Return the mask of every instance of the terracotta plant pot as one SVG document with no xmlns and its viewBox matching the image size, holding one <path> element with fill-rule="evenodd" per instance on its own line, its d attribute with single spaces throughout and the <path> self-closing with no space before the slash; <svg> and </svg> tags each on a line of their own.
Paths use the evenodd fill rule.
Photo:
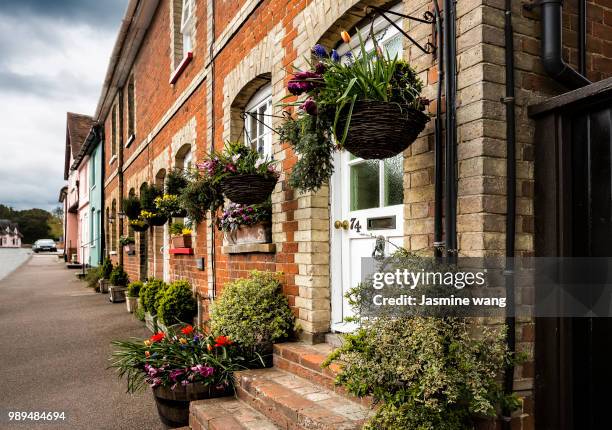
<svg viewBox="0 0 612 430">
<path fill-rule="evenodd" d="M 178 236 L 172 237 L 172 247 L 175 248 L 191 248 L 192 246 L 192 236 L 190 235 L 180 235 L 182 236 Z"/>
<path fill-rule="evenodd" d="M 236 230 L 229 232 L 225 232 L 224 242 L 227 245 L 248 244 L 271 243 L 271 222 L 264 222 L 248 226 L 241 226 Z"/>
<path fill-rule="evenodd" d="M 128 312 L 131 313 L 135 312 L 138 307 L 138 298 L 136 297 L 129 297 L 125 296 L 126 303 L 126 307 Z"/>
<path fill-rule="evenodd" d="M 232 395 L 234 392 L 233 386 L 226 386 L 216 387 L 200 383 L 196 383 L 185 386 L 179 385 L 173 390 L 167 387 L 157 387 L 153 389 L 153 393 L 160 419 L 162 423 L 171 428 L 187 426 L 189 422 L 189 405 L 191 401 L 228 396 Z"/>
</svg>

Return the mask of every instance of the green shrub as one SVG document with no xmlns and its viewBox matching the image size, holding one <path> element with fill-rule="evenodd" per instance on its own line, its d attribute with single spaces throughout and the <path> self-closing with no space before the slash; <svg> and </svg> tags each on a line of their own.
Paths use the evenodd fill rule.
<svg viewBox="0 0 612 430">
<path fill-rule="evenodd" d="M 85 279 L 88 288 L 99 289 L 99 285 L 98 282 L 100 278 L 101 280 L 102 274 L 100 266 L 95 268 L 92 268 L 87 271 Z"/>
<path fill-rule="evenodd" d="M 112 286 L 117 286 L 124 287 L 128 285 L 129 281 L 128 275 L 123 269 L 122 265 L 118 265 L 112 270 L 109 281 Z"/>
<path fill-rule="evenodd" d="M 129 283 L 127 288 L 126 295 L 128 297 L 139 297 L 139 293 L 143 285 L 143 281 L 135 281 L 130 283 Z"/>
<path fill-rule="evenodd" d="M 190 283 L 186 281 L 175 281 L 169 285 L 166 289 L 159 291 L 156 297 L 157 305 L 157 313 L 161 322 L 165 325 L 171 325 L 181 323 L 186 323 L 191 324 L 193 319 L 197 312 L 196 301 L 193 295 Z"/>
<path fill-rule="evenodd" d="M 105 259 L 101 267 L 101 274 L 102 278 L 108 280 L 113 270 L 113 266 L 112 262 L 109 258 L 105 258 Z"/>
<path fill-rule="evenodd" d="M 425 407 L 419 403 L 414 402 L 401 404 L 397 406 L 391 403 L 387 403 L 378 408 L 375 415 L 364 425 L 363 430 L 407 430 L 411 429 L 420 430 L 456 430 L 469 428 L 473 428 L 466 413 L 460 409 L 451 410 L 443 416 Z"/>
<path fill-rule="evenodd" d="M 126 214 L 129 219 L 137 219 L 140 213 L 141 209 L 141 203 L 139 198 L 135 196 L 129 196 L 123 199 L 122 205 L 124 213 Z"/>
<path fill-rule="evenodd" d="M 139 293 L 139 296 L 141 300 L 141 304 L 144 310 L 145 311 L 155 315 L 156 309 L 155 302 L 157 293 L 162 289 L 164 289 L 168 286 L 161 280 L 153 278 L 151 278 L 145 282 Z"/>
<path fill-rule="evenodd" d="M 165 194 L 180 195 L 182 191 L 187 185 L 188 181 L 184 169 L 178 168 L 174 168 L 167 173 L 165 180 Z"/>
<path fill-rule="evenodd" d="M 145 320 L 145 311 L 143 307 L 142 306 L 138 306 L 135 311 L 134 314 L 137 319 L 142 322 Z"/>
<path fill-rule="evenodd" d="M 248 350 L 263 351 L 270 343 L 286 339 L 292 334 L 295 318 L 289 307 L 287 298 L 283 295 L 278 273 L 253 271 L 248 278 L 239 279 L 225 285 L 224 289 L 220 297 L 213 305 L 211 311 L 211 330 L 216 335 L 225 335 Z"/>
</svg>

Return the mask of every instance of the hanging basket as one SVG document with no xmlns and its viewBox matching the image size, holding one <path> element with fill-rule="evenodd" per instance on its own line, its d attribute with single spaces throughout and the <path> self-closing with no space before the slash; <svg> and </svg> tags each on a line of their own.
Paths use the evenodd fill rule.
<svg viewBox="0 0 612 430">
<path fill-rule="evenodd" d="M 354 155 L 364 159 L 383 159 L 392 157 L 402 152 L 412 144 L 423 130 L 430 119 L 425 113 L 408 106 L 401 106 L 396 103 L 392 103 L 376 101 L 357 101 L 354 105 L 347 135 L 344 144 L 344 148 Z M 347 115 L 339 117 L 336 128 L 337 134 L 341 136 L 345 128 Z"/>
<path fill-rule="evenodd" d="M 177 218 L 185 218 L 187 215 L 187 213 L 185 209 L 181 209 L 172 213 L 172 217 Z"/>
<path fill-rule="evenodd" d="M 149 225 L 147 222 L 146 224 L 142 226 L 129 224 L 135 232 L 144 232 L 148 230 L 149 229 Z"/>
<path fill-rule="evenodd" d="M 224 179 L 221 184 L 221 188 L 225 197 L 235 203 L 248 205 L 264 203 L 270 196 L 278 180 L 276 177 L 271 176 L 267 177 L 256 174 L 246 174 L 242 175 L 231 176 Z"/>
<path fill-rule="evenodd" d="M 152 226 L 163 226 L 168 220 L 167 216 L 161 215 L 156 215 L 148 219 L 148 223 Z"/>
</svg>

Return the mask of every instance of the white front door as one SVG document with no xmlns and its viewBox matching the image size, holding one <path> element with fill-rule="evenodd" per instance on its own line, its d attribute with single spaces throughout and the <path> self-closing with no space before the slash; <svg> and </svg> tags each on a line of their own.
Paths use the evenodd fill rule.
<svg viewBox="0 0 612 430">
<path fill-rule="evenodd" d="M 382 236 L 395 245 L 403 246 L 403 154 L 384 160 L 365 160 L 357 158 L 344 151 L 336 156 L 334 174 L 332 178 L 331 189 L 332 214 L 331 221 L 332 330 L 343 332 L 354 330 L 354 324 L 347 324 L 344 320 L 354 314 L 345 296 L 348 290 L 358 285 L 361 280 L 362 257 L 372 257 L 376 242 L 376 237 Z M 388 255 L 395 251 L 395 246 L 385 241 L 384 255 Z"/>
</svg>

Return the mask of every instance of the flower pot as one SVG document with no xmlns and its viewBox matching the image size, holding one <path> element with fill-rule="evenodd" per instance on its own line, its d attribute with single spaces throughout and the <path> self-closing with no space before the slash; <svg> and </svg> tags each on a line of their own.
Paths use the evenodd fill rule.
<svg viewBox="0 0 612 430">
<path fill-rule="evenodd" d="M 128 255 L 134 255 L 135 253 L 135 245 L 133 244 L 127 244 L 129 245 L 124 245 L 124 250 L 127 254 Z"/>
<path fill-rule="evenodd" d="M 102 293 L 108 293 L 109 289 L 109 281 L 105 279 L 101 279 L 98 281 L 99 285 L 99 292 Z"/>
<path fill-rule="evenodd" d="M 178 236 L 172 237 L 172 248 L 191 248 L 192 246 L 192 236 L 190 235 L 180 235 L 182 236 Z"/>
<path fill-rule="evenodd" d="M 159 387 L 153 388 L 153 393 L 160 419 L 162 423 L 171 428 L 187 426 L 189 422 L 189 405 L 191 401 L 228 396 L 233 395 L 234 391 L 232 385 L 213 386 L 200 383 L 196 383 L 185 386 L 179 385 L 173 391 L 168 387 Z"/>
<path fill-rule="evenodd" d="M 120 286 L 115 286 L 111 285 L 109 288 L 109 301 L 112 303 L 124 302 L 125 300 L 125 292 L 128 288 Z"/>
<path fill-rule="evenodd" d="M 376 101 L 357 101 L 354 106 L 347 135 L 344 144 L 344 148 L 357 157 L 368 159 L 383 159 L 395 156 L 409 147 L 423 130 L 430 118 L 424 113 L 408 106 L 400 106 L 399 104 Z M 336 129 L 337 136 L 341 136 L 344 131 L 347 120 L 347 115 L 339 117 Z"/>
<path fill-rule="evenodd" d="M 138 307 L 138 298 L 136 297 L 128 297 L 126 296 L 125 298 L 127 311 L 132 314 Z"/>
<path fill-rule="evenodd" d="M 271 243 L 271 222 L 262 222 L 254 225 L 246 226 L 242 225 L 236 230 L 225 232 L 224 240 L 224 244 L 227 245 L 262 243 Z"/>
<path fill-rule="evenodd" d="M 266 177 L 258 174 L 234 175 L 226 178 L 221 183 L 221 188 L 225 197 L 235 203 L 249 205 L 263 203 L 269 198 L 278 180 L 276 177 L 270 176 Z"/>
<path fill-rule="evenodd" d="M 163 226 L 168 220 L 167 216 L 161 215 L 156 215 L 148 219 L 148 222 L 150 226 Z"/>
<path fill-rule="evenodd" d="M 149 228 L 149 224 L 147 223 L 146 222 L 143 226 L 135 225 L 130 224 L 130 225 L 134 231 L 139 232 L 144 232 L 148 230 Z"/>
</svg>

